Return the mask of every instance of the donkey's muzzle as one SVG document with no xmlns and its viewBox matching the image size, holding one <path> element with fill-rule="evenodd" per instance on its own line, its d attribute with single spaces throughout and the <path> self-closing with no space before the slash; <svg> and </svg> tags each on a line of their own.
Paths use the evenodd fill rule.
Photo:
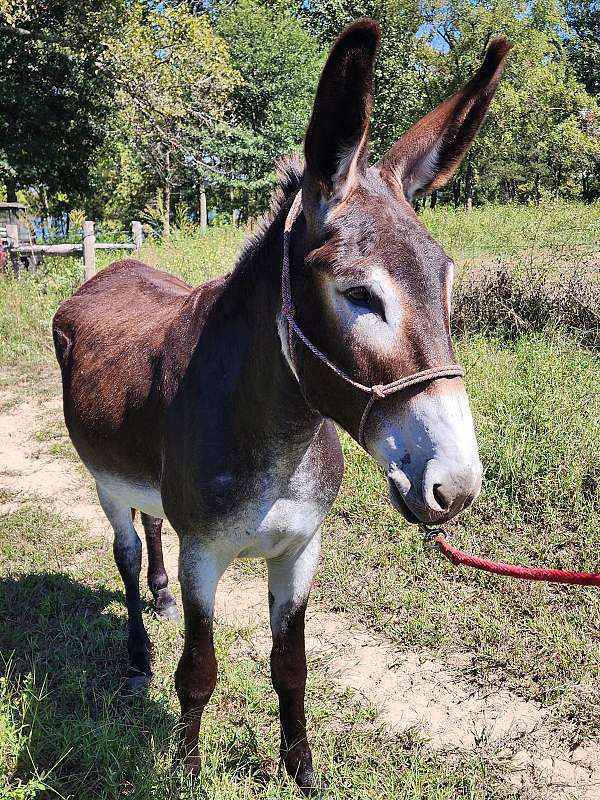
<svg viewBox="0 0 600 800">
<path fill-rule="evenodd" d="M 421 520 L 428 524 L 434 523 L 438 524 L 448 521 L 469 506 L 478 495 L 481 489 L 482 467 L 479 461 L 468 465 L 457 466 L 452 464 L 446 464 L 436 459 L 432 459 L 427 462 L 423 476 L 422 487 L 422 497 L 426 518 Z"/>
<path fill-rule="evenodd" d="M 422 476 L 420 493 L 403 472 L 397 468 L 389 470 L 388 477 L 390 484 L 390 498 L 394 506 L 411 522 L 417 521 L 427 525 L 437 525 L 447 522 L 469 506 L 478 495 L 481 489 L 482 467 L 479 461 L 466 465 L 447 464 L 437 459 L 430 459 L 426 464 Z"/>
</svg>

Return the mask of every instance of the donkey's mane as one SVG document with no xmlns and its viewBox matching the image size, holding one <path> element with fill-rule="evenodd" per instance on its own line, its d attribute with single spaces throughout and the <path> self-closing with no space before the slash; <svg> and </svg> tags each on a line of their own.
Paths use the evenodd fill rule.
<svg viewBox="0 0 600 800">
<path fill-rule="evenodd" d="M 271 197 L 269 210 L 261 218 L 255 232 L 248 236 L 242 247 L 234 266 L 234 273 L 243 271 L 247 264 L 251 262 L 267 239 L 273 223 L 286 208 L 290 199 L 301 189 L 304 172 L 304 161 L 296 154 L 285 157 L 277 161 L 275 165 L 278 181 Z"/>
</svg>

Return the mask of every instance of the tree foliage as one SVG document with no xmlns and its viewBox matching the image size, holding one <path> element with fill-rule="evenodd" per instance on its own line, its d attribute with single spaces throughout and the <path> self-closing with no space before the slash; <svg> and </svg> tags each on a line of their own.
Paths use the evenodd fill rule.
<svg viewBox="0 0 600 800">
<path fill-rule="evenodd" d="M 299 148 L 311 110 L 312 101 L 324 54 L 319 44 L 294 13 L 292 7 L 281 0 L 268 4 L 255 0 L 240 0 L 236 3 L 220 2 L 211 7 L 215 28 L 227 43 L 232 61 L 241 78 L 230 97 L 231 111 L 227 124 L 215 130 L 211 145 L 222 172 L 222 179 L 213 181 L 216 188 L 225 184 L 236 188 L 251 211 L 260 210 L 273 183 L 275 159 Z"/>
<path fill-rule="evenodd" d="M 76 195 L 89 190 L 89 165 L 104 136 L 104 126 L 110 107 L 112 91 L 110 80 L 96 69 L 95 59 L 103 49 L 105 39 L 113 35 L 122 11 L 119 2 L 82 0 L 76 4 L 68 0 L 53 0 L 49 2 L 28 2 L 24 0 L 0 0 L 0 166 L 10 193 L 17 187 L 44 186 L 50 192 L 63 192 Z"/>
<path fill-rule="evenodd" d="M 383 40 L 376 68 L 372 144 L 374 158 L 384 152 L 410 124 L 466 81 L 479 64 L 490 37 L 503 33 L 515 44 L 487 123 L 443 199 L 469 203 L 494 199 L 536 201 L 543 191 L 592 199 L 600 193 L 600 111 L 598 107 L 600 11 L 597 0 L 568 0 L 565 8 L 556 0 L 328 0 L 317 3 L 291 0 L 205 0 L 201 3 L 172 0 L 0 0 L 0 171 L 10 194 L 16 186 L 36 190 L 67 204 L 85 205 L 95 216 L 132 217 L 160 192 L 165 230 L 178 202 L 195 209 L 205 189 L 218 208 L 240 207 L 251 215 L 264 208 L 273 180 L 274 160 L 300 147 L 318 75 L 328 46 L 345 24 L 360 16 L 373 16 L 382 24 Z"/>
<path fill-rule="evenodd" d="M 117 89 L 115 97 L 116 113 L 113 118 L 113 156 L 120 166 L 134 166 L 133 171 L 120 172 L 115 191 L 126 198 L 128 185 L 134 192 L 143 185 L 136 181 L 135 165 L 164 188 L 166 207 L 170 207 L 171 190 L 194 175 L 199 176 L 211 170 L 211 154 L 205 152 L 204 143 L 210 131 L 223 121 L 232 91 L 240 82 L 240 77 L 231 64 L 227 45 L 213 29 L 207 17 L 193 15 L 184 5 L 150 8 L 147 3 L 137 0 L 129 6 L 119 37 L 112 40 L 101 59 L 103 69 L 114 78 Z"/>
</svg>

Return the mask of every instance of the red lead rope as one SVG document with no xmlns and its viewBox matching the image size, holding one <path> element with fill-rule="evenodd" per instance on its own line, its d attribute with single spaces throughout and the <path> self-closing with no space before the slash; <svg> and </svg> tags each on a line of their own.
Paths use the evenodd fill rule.
<svg viewBox="0 0 600 800">
<path fill-rule="evenodd" d="M 493 561 L 475 556 L 455 548 L 449 543 L 443 529 L 429 529 L 425 531 L 424 545 L 440 551 L 454 566 L 462 565 L 492 573 L 525 580 L 594 586 L 600 587 L 600 574 L 553 569 L 546 569 L 530 568 Z"/>
</svg>

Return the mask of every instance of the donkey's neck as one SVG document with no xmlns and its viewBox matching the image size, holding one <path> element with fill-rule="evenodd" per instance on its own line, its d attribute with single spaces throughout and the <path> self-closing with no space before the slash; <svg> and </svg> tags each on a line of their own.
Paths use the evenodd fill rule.
<svg viewBox="0 0 600 800">
<path fill-rule="evenodd" d="M 226 372 L 224 408 L 228 408 L 232 423 L 243 436 L 276 448 L 306 450 L 322 422 L 321 415 L 309 407 L 302 394 L 297 380 L 285 359 L 278 330 L 278 322 L 281 309 L 281 276 L 283 252 L 283 229 L 289 201 L 279 211 L 271 223 L 243 254 L 214 308 L 206 333 L 209 341 L 220 353 Z"/>
</svg>

